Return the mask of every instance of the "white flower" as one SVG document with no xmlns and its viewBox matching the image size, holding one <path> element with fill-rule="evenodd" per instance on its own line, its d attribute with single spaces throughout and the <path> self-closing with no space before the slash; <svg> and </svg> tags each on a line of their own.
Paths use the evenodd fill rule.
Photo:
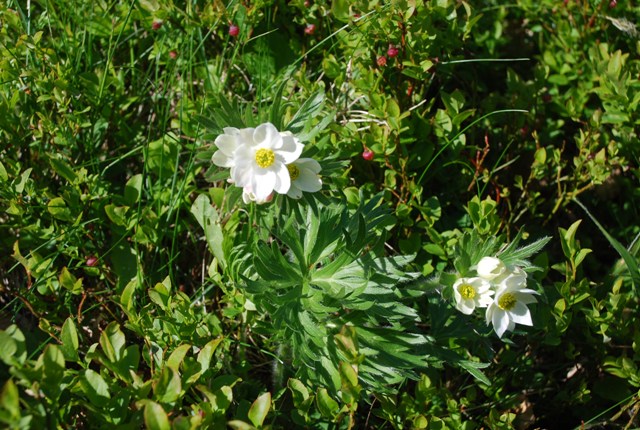
<svg viewBox="0 0 640 430">
<path fill-rule="evenodd" d="M 476 270 L 479 276 L 485 279 L 490 281 L 496 278 L 501 275 L 507 271 L 505 264 L 499 259 L 495 257 L 483 257 L 477 265 Z"/>
<path fill-rule="evenodd" d="M 235 185 L 243 188 L 248 198 L 254 197 L 256 202 L 265 202 L 274 191 L 285 195 L 290 190 L 291 182 L 289 172 L 286 165 L 296 161 L 302 152 L 303 146 L 297 139 L 289 133 L 281 133 L 270 123 L 264 123 L 255 128 L 236 129 L 232 128 L 224 128 L 224 134 L 217 137 L 215 143 L 218 149 L 212 158 L 213 163 L 221 167 L 230 167 L 231 180 Z"/>
<path fill-rule="evenodd" d="M 453 285 L 454 297 L 456 301 L 456 308 L 464 314 L 468 315 L 472 313 L 476 307 L 487 307 L 492 301 L 493 292 L 491 289 L 491 284 L 487 281 L 478 277 L 474 277 L 472 278 L 459 278 Z"/>
<path fill-rule="evenodd" d="M 223 130 L 223 134 L 218 136 L 214 142 L 214 143 L 218 149 L 212 156 L 212 162 L 219 167 L 231 168 L 232 176 L 235 169 L 235 153 L 242 143 L 243 142 L 251 139 L 254 131 L 252 128 L 239 129 L 231 127 L 225 127 Z M 233 183 L 233 180 L 228 181 Z"/>
<path fill-rule="evenodd" d="M 533 295 L 538 294 L 536 291 L 526 288 L 526 275 L 521 269 L 517 268 L 511 272 L 497 285 L 497 289 L 493 300 L 487 308 L 485 317 L 487 325 L 492 324 L 495 332 L 500 338 L 507 330 L 512 331 L 516 324 L 531 326 L 533 325 L 530 311 L 526 305 L 537 301 Z"/>
<path fill-rule="evenodd" d="M 318 192 L 322 187 L 322 182 L 319 176 L 321 169 L 320 164 L 315 160 L 308 158 L 301 158 L 296 161 L 287 165 L 291 181 L 291 186 L 287 194 L 291 198 L 297 199 L 301 198 L 303 192 Z"/>
<path fill-rule="evenodd" d="M 254 202 L 258 204 L 262 204 L 267 203 L 272 201 L 273 197 L 273 193 L 269 194 L 266 199 L 262 200 L 257 199 L 256 195 L 253 193 L 250 186 L 246 186 L 243 188 L 243 192 L 242 197 L 245 204 L 249 204 L 250 202 Z"/>
</svg>

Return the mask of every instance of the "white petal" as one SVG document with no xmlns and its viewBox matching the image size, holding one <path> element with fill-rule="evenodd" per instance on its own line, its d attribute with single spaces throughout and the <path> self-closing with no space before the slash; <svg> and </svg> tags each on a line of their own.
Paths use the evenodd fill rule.
<svg viewBox="0 0 640 430">
<path fill-rule="evenodd" d="M 287 194 L 291 186 L 291 181 L 289 172 L 286 166 L 280 164 L 280 167 L 275 170 L 276 175 L 277 179 L 274 189 L 277 192 L 281 194 Z"/>
<path fill-rule="evenodd" d="M 522 304 L 526 304 L 537 303 L 537 299 L 531 294 L 524 294 L 520 292 L 515 292 L 517 293 L 514 293 L 518 301 L 524 303 Z"/>
<path fill-rule="evenodd" d="M 319 163 L 315 160 L 310 158 L 300 158 L 294 163 L 301 169 L 307 169 L 314 173 L 315 174 L 319 174 L 321 171 L 321 167 Z"/>
<path fill-rule="evenodd" d="M 322 187 L 322 182 L 318 176 L 312 172 L 306 169 L 304 170 L 300 170 L 300 174 L 295 181 L 297 187 L 306 192 L 315 192 L 319 191 Z"/>
<path fill-rule="evenodd" d="M 302 152 L 304 145 L 298 142 L 295 138 L 287 136 L 283 136 L 283 145 L 276 153 L 281 159 L 285 164 L 289 164 L 297 160 Z"/>
<path fill-rule="evenodd" d="M 521 302 L 517 302 L 513 308 L 509 312 L 511 318 L 515 323 L 530 326 L 534 325 L 531 318 L 530 310 Z"/>
<path fill-rule="evenodd" d="M 257 201 L 265 201 L 268 197 L 274 190 L 276 183 L 277 178 L 275 172 L 271 170 L 265 169 L 261 169 L 264 171 L 258 172 L 254 172 L 255 174 L 252 178 L 251 187 L 254 192 Z"/>
<path fill-rule="evenodd" d="M 472 300 L 463 300 L 465 299 L 458 301 L 456 304 L 456 308 L 461 312 L 464 314 L 468 315 L 472 314 L 475 308 L 475 302 Z"/>
<path fill-rule="evenodd" d="M 273 124 L 269 123 L 265 123 L 258 126 L 255 130 L 253 134 L 253 143 L 257 146 L 267 148 L 280 148 L 282 144 L 282 138 L 280 134 Z"/>
<path fill-rule="evenodd" d="M 224 134 L 229 135 L 237 135 L 239 134 L 239 130 L 237 128 L 233 127 L 224 127 L 223 130 Z"/>
<path fill-rule="evenodd" d="M 499 259 L 495 257 L 484 257 L 478 262 L 476 270 L 479 276 L 487 280 L 492 280 L 503 273 L 507 269 L 503 262 Z"/>
<path fill-rule="evenodd" d="M 302 190 L 301 190 L 292 183 L 290 188 L 288 192 L 287 191 L 287 196 L 294 199 L 300 199 L 302 196 Z"/>
<path fill-rule="evenodd" d="M 225 153 L 225 154 L 232 155 L 239 145 L 236 136 L 224 134 L 219 136 L 215 139 L 214 143 L 217 148 Z"/>
<path fill-rule="evenodd" d="M 216 166 L 228 168 L 234 166 L 235 162 L 234 157 L 225 154 L 222 150 L 219 150 L 214 153 L 212 157 L 212 161 Z"/>
<path fill-rule="evenodd" d="M 255 196 L 251 191 L 250 187 L 245 187 L 244 189 L 243 187 L 243 192 L 242 197 L 245 204 L 247 204 L 253 201 L 255 201 Z"/>
<path fill-rule="evenodd" d="M 492 323 L 495 331 L 500 339 L 509 326 L 509 318 L 506 312 L 498 309 L 493 312 L 492 318 Z"/>
</svg>

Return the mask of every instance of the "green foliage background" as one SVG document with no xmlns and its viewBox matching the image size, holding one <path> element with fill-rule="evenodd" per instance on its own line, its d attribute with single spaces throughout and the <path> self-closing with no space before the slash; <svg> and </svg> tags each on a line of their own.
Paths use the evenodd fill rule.
<svg viewBox="0 0 640 430">
<path fill-rule="evenodd" d="M 640 341 L 638 288 L 640 72 L 639 6 L 634 1 L 410 1 L 164 1 L 10 1 L 0 5 L 0 422 L 11 428 L 381 428 L 580 428 L 638 428 Z M 296 134 L 323 168 L 323 192 L 297 201 L 279 199 L 266 206 L 243 206 L 240 193 L 210 161 L 215 137 L 227 126 L 246 127 L 268 121 Z M 480 319 L 457 313 L 447 288 L 485 255 L 500 253 L 503 259 L 529 266 L 530 284 L 543 294 L 533 310 L 535 324 L 500 341 Z M 366 149 L 375 153 L 371 161 L 360 156 Z M 239 35 L 229 35 L 230 24 L 238 25 Z"/>
</svg>

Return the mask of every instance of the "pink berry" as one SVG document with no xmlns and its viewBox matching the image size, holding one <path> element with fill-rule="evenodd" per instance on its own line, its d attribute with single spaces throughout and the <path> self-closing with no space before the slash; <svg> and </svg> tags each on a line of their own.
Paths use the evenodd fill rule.
<svg viewBox="0 0 640 430">
<path fill-rule="evenodd" d="M 315 31 L 316 26 L 314 25 L 316 24 L 307 24 L 307 25 L 305 28 L 304 33 L 308 35 L 312 35 Z"/>
<path fill-rule="evenodd" d="M 617 1 L 615 0 L 611 0 L 609 4 L 610 9 L 611 8 L 615 8 L 617 5 Z"/>
<path fill-rule="evenodd" d="M 395 46 L 391 45 L 389 45 L 389 47 L 387 51 L 387 55 L 391 58 L 393 58 L 397 56 L 399 52 L 399 51 Z"/>
<path fill-rule="evenodd" d="M 382 67 L 386 65 L 387 61 L 387 58 L 384 56 L 379 56 L 376 61 L 378 65 L 378 66 Z"/>
<path fill-rule="evenodd" d="M 362 154 L 363 159 L 364 159 L 367 161 L 371 161 L 374 157 L 374 152 L 369 149 L 365 149 Z"/>
<path fill-rule="evenodd" d="M 176 59 L 178 54 L 177 53 L 177 52 L 172 50 L 172 51 L 169 52 L 169 57 L 172 59 Z"/>
<path fill-rule="evenodd" d="M 233 24 L 229 26 L 228 34 L 232 37 L 237 37 L 239 33 L 239 28 L 237 25 Z"/>
<path fill-rule="evenodd" d="M 152 29 L 156 31 L 160 29 L 162 27 L 163 23 L 162 21 L 158 20 L 154 20 L 152 24 Z"/>
<path fill-rule="evenodd" d="M 90 267 L 95 267 L 98 262 L 98 258 L 94 256 L 89 256 L 86 260 L 86 265 Z"/>
</svg>

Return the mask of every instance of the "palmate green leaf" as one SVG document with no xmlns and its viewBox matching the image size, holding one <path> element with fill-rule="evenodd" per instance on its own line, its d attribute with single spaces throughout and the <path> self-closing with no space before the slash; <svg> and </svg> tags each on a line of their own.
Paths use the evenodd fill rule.
<svg viewBox="0 0 640 430">
<path fill-rule="evenodd" d="M 274 241 L 270 247 L 265 244 L 258 244 L 254 257 L 254 266 L 256 272 L 262 280 L 276 282 L 273 286 L 276 288 L 286 288 L 292 285 L 298 285 L 302 283 L 303 277 L 299 270 L 287 260 Z"/>
<path fill-rule="evenodd" d="M 310 283 L 321 288 L 332 298 L 342 298 L 353 294 L 357 295 L 366 289 L 368 275 L 361 261 L 348 261 L 354 258 L 346 252 L 339 256 L 332 262 L 318 270 L 312 272 Z"/>
<path fill-rule="evenodd" d="M 294 115 L 290 122 L 285 126 L 285 130 L 292 132 L 295 135 L 300 135 L 304 129 L 309 120 L 316 117 L 322 109 L 324 102 L 324 92 L 319 91 L 308 98 Z"/>
<path fill-rule="evenodd" d="M 521 229 L 516 236 L 508 246 L 496 255 L 507 265 L 511 265 L 524 267 L 528 267 L 531 265 L 528 259 L 540 251 L 552 239 L 549 236 L 541 238 L 532 243 L 519 248 L 516 247 L 520 241 L 523 231 Z"/>
</svg>

